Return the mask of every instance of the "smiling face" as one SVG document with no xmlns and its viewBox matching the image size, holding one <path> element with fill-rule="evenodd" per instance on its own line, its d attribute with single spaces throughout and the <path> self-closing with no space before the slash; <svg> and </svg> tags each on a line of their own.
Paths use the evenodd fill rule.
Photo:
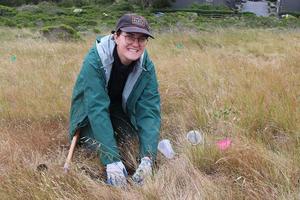
<svg viewBox="0 0 300 200">
<path fill-rule="evenodd" d="M 122 63 L 122 64 L 127 65 L 131 64 L 134 61 L 138 60 L 141 56 L 144 51 L 147 41 L 148 36 L 144 34 L 140 33 L 130 33 L 123 32 L 119 33 L 116 33 L 114 36 L 115 41 L 117 45 L 117 49 L 118 55 Z"/>
</svg>

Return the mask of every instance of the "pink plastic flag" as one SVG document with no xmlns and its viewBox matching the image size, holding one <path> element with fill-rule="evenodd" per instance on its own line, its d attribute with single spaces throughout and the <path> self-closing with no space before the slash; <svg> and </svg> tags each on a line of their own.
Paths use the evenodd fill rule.
<svg viewBox="0 0 300 200">
<path fill-rule="evenodd" d="M 232 142 L 232 140 L 228 138 L 220 140 L 217 142 L 217 144 L 218 148 L 223 151 L 230 147 L 230 146 Z"/>
</svg>

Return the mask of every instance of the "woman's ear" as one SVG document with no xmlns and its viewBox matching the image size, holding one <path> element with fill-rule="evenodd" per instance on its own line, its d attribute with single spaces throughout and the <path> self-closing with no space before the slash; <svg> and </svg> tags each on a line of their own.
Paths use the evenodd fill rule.
<svg viewBox="0 0 300 200">
<path fill-rule="evenodd" d="M 113 35 L 115 43 L 118 44 L 118 37 L 119 37 L 115 32 L 114 35 Z"/>
</svg>

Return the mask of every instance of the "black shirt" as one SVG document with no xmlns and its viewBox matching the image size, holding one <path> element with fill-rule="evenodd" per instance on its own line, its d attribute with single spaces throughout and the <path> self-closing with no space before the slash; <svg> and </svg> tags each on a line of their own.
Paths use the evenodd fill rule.
<svg viewBox="0 0 300 200">
<path fill-rule="evenodd" d="M 117 52 L 117 45 L 114 49 L 113 53 L 114 61 L 112 65 L 112 68 L 109 81 L 108 84 L 108 94 L 110 98 L 111 104 L 112 105 L 116 105 L 121 106 L 122 102 L 122 95 L 125 84 L 127 79 L 135 64 L 135 62 L 133 62 L 129 65 L 128 66 L 121 63 L 120 59 Z"/>
</svg>

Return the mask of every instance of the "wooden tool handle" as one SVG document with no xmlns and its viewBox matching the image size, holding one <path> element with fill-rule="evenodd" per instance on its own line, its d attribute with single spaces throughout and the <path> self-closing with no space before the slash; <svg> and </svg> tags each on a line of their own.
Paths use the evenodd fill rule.
<svg viewBox="0 0 300 200">
<path fill-rule="evenodd" d="M 72 139 L 72 140 L 68 154 L 68 155 L 65 162 L 64 167 L 64 171 L 67 172 L 69 171 L 69 169 L 71 161 L 74 151 L 76 145 L 78 141 L 80 133 L 79 134 L 79 130 L 77 130 L 73 138 Z"/>
</svg>

